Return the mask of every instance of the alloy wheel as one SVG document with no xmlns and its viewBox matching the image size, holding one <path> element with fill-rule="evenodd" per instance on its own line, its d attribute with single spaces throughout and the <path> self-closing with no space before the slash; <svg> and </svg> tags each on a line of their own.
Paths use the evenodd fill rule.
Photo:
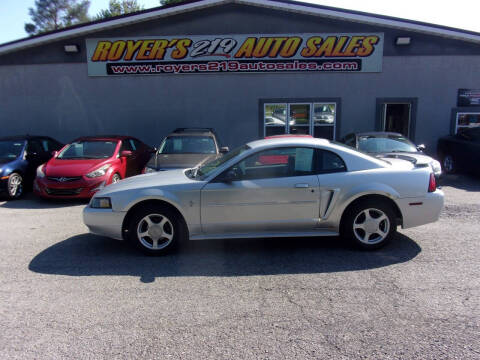
<svg viewBox="0 0 480 360">
<path fill-rule="evenodd" d="M 8 185 L 8 193 L 10 197 L 15 198 L 19 197 L 22 195 L 23 191 L 23 181 L 22 177 L 18 174 L 17 173 L 13 173 L 9 178 Z"/>
<path fill-rule="evenodd" d="M 174 235 L 174 228 L 170 220 L 166 216 L 159 214 L 149 214 L 141 219 L 138 223 L 137 232 L 138 239 L 142 245 L 148 249 L 155 250 L 160 250 L 167 247 L 172 242 Z"/>
<path fill-rule="evenodd" d="M 119 182 L 121 179 L 119 175 L 118 174 L 114 174 L 112 178 L 112 184 Z"/>
<path fill-rule="evenodd" d="M 450 173 L 454 171 L 454 161 L 452 156 L 450 155 L 445 155 L 444 159 L 443 160 L 443 164 L 444 170 L 448 173 Z"/>
<path fill-rule="evenodd" d="M 369 208 L 361 211 L 355 218 L 353 224 L 353 232 L 356 238 L 362 243 L 370 245 L 379 243 L 387 237 L 390 229 L 390 222 L 388 216 L 381 210 L 373 208 Z"/>
</svg>

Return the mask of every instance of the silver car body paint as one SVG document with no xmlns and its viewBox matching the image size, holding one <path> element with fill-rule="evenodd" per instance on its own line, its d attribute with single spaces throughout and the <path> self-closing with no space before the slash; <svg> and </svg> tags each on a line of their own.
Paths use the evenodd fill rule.
<svg viewBox="0 0 480 360">
<path fill-rule="evenodd" d="M 203 179 L 192 179 L 185 175 L 186 170 L 173 170 L 136 176 L 108 186 L 95 195 L 95 197 L 111 197 L 112 209 L 94 209 L 87 206 L 84 211 L 84 221 L 91 232 L 117 239 L 123 239 L 122 228 L 125 216 L 133 206 L 147 200 L 160 200 L 171 204 L 182 214 L 188 227 L 191 240 L 217 238 L 304 236 L 329 236 L 338 234 L 341 218 L 347 206 L 360 196 L 376 194 L 388 197 L 398 206 L 403 218 L 402 227 L 406 228 L 436 221 L 443 206 L 443 193 L 439 190 L 427 193 L 431 167 L 417 167 L 405 160 L 388 158 L 388 162 L 372 157 L 345 146 L 338 145 L 323 139 L 292 137 L 253 141 L 248 144 L 250 149 L 231 159 Z M 236 181 L 230 183 L 212 182 L 216 177 L 231 166 L 258 151 L 279 147 L 296 147 L 300 146 L 329 150 L 339 155 L 345 162 L 348 171 L 343 172 L 305 176 Z"/>
</svg>

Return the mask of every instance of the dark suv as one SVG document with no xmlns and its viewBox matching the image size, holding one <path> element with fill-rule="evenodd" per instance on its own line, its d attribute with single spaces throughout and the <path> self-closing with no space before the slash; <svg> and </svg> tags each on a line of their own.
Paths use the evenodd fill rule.
<svg viewBox="0 0 480 360">
<path fill-rule="evenodd" d="M 174 169 L 191 168 L 196 167 L 202 164 L 220 157 L 229 151 L 229 147 L 221 147 L 218 138 L 212 128 L 177 128 L 163 140 L 158 149 L 147 164 L 144 170 L 145 173 Z"/>
</svg>

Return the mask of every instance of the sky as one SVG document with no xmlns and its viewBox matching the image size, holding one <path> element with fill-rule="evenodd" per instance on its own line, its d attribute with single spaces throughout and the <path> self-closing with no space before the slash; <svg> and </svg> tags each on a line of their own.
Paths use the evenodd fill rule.
<svg viewBox="0 0 480 360">
<path fill-rule="evenodd" d="M 336 7 L 392 16 L 431 23 L 480 32 L 480 23 L 479 18 L 480 0 L 441 1 L 425 0 L 361 0 L 308 0 L 307 2 Z M 27 33 L 24 30 L 24 24 L 29 21 L 28 8 L 34 6 L 34 0 L 0 0 L 0 44 L 27 37 Z M 96 15 L 100 10 L 108 7 L 109 0 L 91 0 L 89 15 Z M 137 0 L 147 8 L 159 6 L 159 0 Z"/>
</svg>

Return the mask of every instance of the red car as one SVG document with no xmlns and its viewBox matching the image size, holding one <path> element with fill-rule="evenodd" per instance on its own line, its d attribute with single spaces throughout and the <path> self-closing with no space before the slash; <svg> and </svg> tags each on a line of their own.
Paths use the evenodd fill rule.
<svg viewBox="0 0 480 360">
<path fill-rule="evenodd" d="M 155 150 L 137 139 L 132 137 L 120 136 L 98 136 L 96 137 L 82 137 L 65 146 L 51 159 L 46 163 L 38 167 L 37 174 L 34 184 L 34 192 L 38 195 L 45 198 L 90 198 L 98 191 L 107 185 L 114 183 L 126 177 L 133 176 L 141 173 L 151 155 Z"/>
</svg>

